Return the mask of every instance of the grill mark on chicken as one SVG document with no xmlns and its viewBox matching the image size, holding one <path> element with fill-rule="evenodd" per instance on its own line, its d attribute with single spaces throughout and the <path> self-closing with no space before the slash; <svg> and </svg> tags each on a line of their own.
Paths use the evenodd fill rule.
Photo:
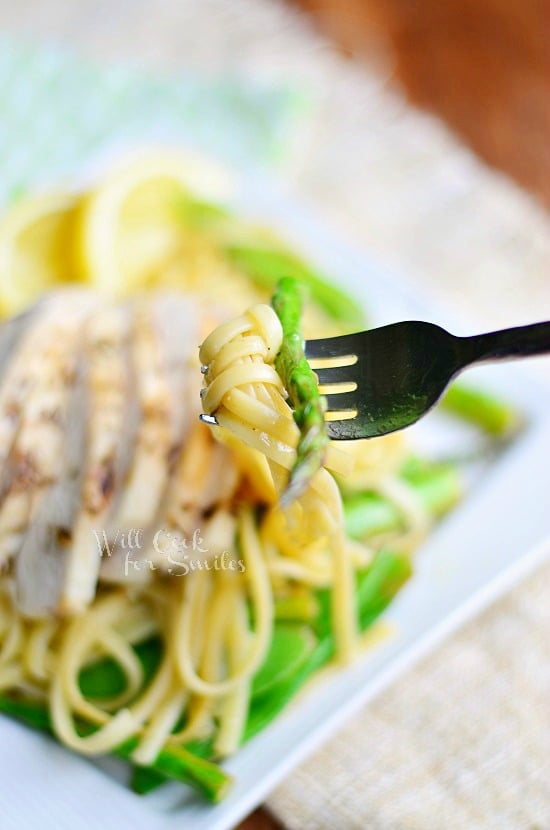
<svg viewBox="0 0 550 830">
<path fill-rule="evenodd" d="M 217 516 L 228 504 L 238 485 L 239 473 L 228 450 L 213 439 L 210 429 L 198 421 L 197 416 L 200 411 L 200 390 L 202 383 L 196 346 L 221 320 L 221 314 L 212 319 L 202 310 L 197 323 L 195 343 L 190 344 L 188 363 L 193 370 L 186 373 L 186 387 L 182 396 L 187 414 L 186 440 L 182 442 L 176 457 L 156 526 L 171 533 L 174 540 L 189 540 L 198 529 L 202 533 L 213 521 L 219 525 Z M 169 570 L 172 563 L 154 545 L 149 544 L 144 558 L 147 563 L 164 570 Z M 221 523 L 228 527 L 227 513 Z M 142 570 L 146 575 L 150 575 L 151 567 Z"/>
<path fill-rule="evenodd" d="M 173 442 L 171 427 L 171 407 L 170 392 L 159 339 L 155 327 L 152 313 L 146 302 L 142 301 L 136 305 L 134 316 L 134 326 L 132 352 L 141 416 L 134 452 L 134 456 L 119 507 L 113 521 L 117 529 L 124 530 L 149 524 L 153 517 L 159 490 L 162 488 L 166 474 L 167 459 Z"/>
<path fill-rule="evenodd" d="M 68 372 L 62 381 L 64 400 L 63 416 L 56 425 L 57 436 L 51 433 L 52 443 L 57 446 L 60 457 L 53 475 L 49 482 L 30 489 L 29 506 L 29 521 L 15 564 L 16 585 L 18 604 L 22 611 L 31 617 L 41 617 L 49 615 L 57 610 L 59 596 L 64 582 L 67 565 L 73 553 L 73 547 L 66 541 L 72 537 L 71 529 L 79 503 L 80 482 L 86 435 L 85 367 L 81 359 L 77 341 L 72 341 L 74 358 L 79 361 L 78 373 Z"/>
<path fill-rule="evenodd" d="M 159 526 L 170 533 L 173 540 L 179 539 L 181 543 L 192 540 L 197 530 L 206 542 L 206 557 L 217 552 L 210 549 L 211 543 L 210 539 L 218 541 L 224 538 L 228 548 L 234 534 L 234 521 L 227 511 L 230 502 L 239 484 L 240 474 L 227 448 L 215 441 L 208 427 L 196 421 L 192 429 L 188 440 L 182 452 L 171 482 L 169 493 Z M 175 563 L 175 556 L 168 557 L 151 545 L 145 558 L 161 570 L 170 571 Z"/>
<path fill-rule="evenodd" d="M 65 292 L 39 305 L 0 376 L 0 566 L 11 558 L 18 605 L 29 617 L 78 613 L 94 598 L 98 580 L 125 581 L 124 550 L 115 537 L 132 528 L 143 528 L 141 549 L 133 551 L 133 560 L 150 558 L 154 532 L 162 527 L 190 536 L 196 528 L 218 542 L 232 536 L 234 521 L 226 509 L 237 487 L 239 475 L 228 450 L 214 441 L 208 429 L 196 421 L 200 410 L 198 350 L 202 312 L 195 302 L 180 295 L 158 295 L 140 299 L 125 306 L 103 307 L 87 292 Z M 111 555 L 102 557 L 101 540 L 105 530 Z M 129 573 L 139 579 L 151 575 L 148 566 Z"/>
<path fill-rule="evenodd" d="M 128 368 L 128 357 L 131 310 L 128 306 L 103 309 L 95 314 L 88 323 L 84 346 L 84 358 L 87 368 L 86 452 L 79 494 L 79 503 L 72 530 L 72 546 L 56 603 L 58 612 L 64 614 L 78 613 L 92 600 L 95 593 L 101 558 L 100 539 L 114 505 L 116 494 L 122 489 L 126 459 L 130 454 L 127 446 L 133 442 L 133 431 L 127 427 L 131 410 L 131 378 Z"/>
<path fill-rule="evenodd" d="M 150 540 L 156 529 L 174 468 L 188 433 L 190 423 L 199 413 L 197 344 L 198 340 L 197 307 L 187 298 L 175 295 L 159 295 L 148 301 L 143 300 L 136 306 L 134 326 L 134 368 L 142 417 L 136 443 L 134 459 L 123 497 L 110 529 L 110 535 L 113 539 L 131 529 L 140 528 L 142 548 L 134 552 L 136 562 L 145 557 Z M 125 580 L 124 567 L 125 551 L 115 547 L 108 557 L 103 559 L 101 566 L 101 578 L 110 581 Z M 196 395 L 192 395 L 191 388 L 196 389 Z"/>
<path fill-rule="evenodd" d="M 83 494 L 84 499 L 88 507 L 88 512 L 93 515 L 101 514 L 110 503 L 115 489 L 115 457 L 98 464 L 90 470 L 90 479 L 87 484 Z"/>
<path fill-rule="evenodd" d="M 97 301 L 89 294 L 74 294 L 68 296 L 63 305 L 64 317 L 51 326 L 51 340 L 43 355 L 43 369 L 27 401 L 16 445 L 16 456 L 31 456 L 38 481 L 22 490 L 12 490 L 5 500 L 0 516 L 3 543 L 11 547 L 11 553 L 15 556 L 15 580 L 18 605 L 24 613 L 32 617 L 44 616 L 55 610 L 69 549 L 58 544 L 57 528 L 70 528 L 79 502 L 79 482 L 81 475 L 86 433 L 85 369 L 81 358 L 83 328 Z M 19 510 L 16 522 L 12 518 L 12 507 L 15 502 Z"/>
<path fill-rule="evenodd" d="M 51 414 L 57 408 L 47 401 L 37 408 L 36 403 L 32 403 L 32 397 L 51 369 L 52 348 L 61 349 L 65 317 L 77 298 L 86 292 L 67 291 L 39 303 L 35 311 L 23 315 L 25 330 L 10 360 L 5 363 L 0 396 L 0 563 L 4 566 L 18 549 L 27 521 L 29 493 L 38 486 L 45 485 L 52 480 L 51 465 L 43 463 L 45 453 L 41 451 L 41 440 L 30 440 L 37 431 L 39 439 L 47 435 L 44 425 L 53 424 Z M 26 424 L 25 435 L 20 433 Z"/>
<path fill-rule="evenodd" d="M 89 425 L 89 448 L 86 473 L 83 488 L 83 507 L 90 514 L 102 514 L 110 504 L 118 485 L 123 484 L 118 479 L 117 461 L 125 425 L 126 403 L 129 393 L 125 352 L 128 346 L 129 330 L 129 311 L 121 308 L 99 313 L 90 324 L 91 330 L 86 349 L 89 366 L 89 390 L 90 402 Z"/>
<path fill-rule="evenodd" d="M 5 373 L 12 361 L 15 353 L 32 323 L 34 323 L 40 312 L 40 303 L 38 306 L 13 318 L 8 320 L 1 325 L 0 330 L 0 378 L 3 378 Z"/>
<path fill-rule="evenodd" d="M 34 311 L 29 311 L 3 326 L 0 344 L 0 373 L 1 377 L 0 394 L 0 491 L 5 491 L 9 486 L 13 469 L 11 455 L 27 397 L 34 385 L 42 370 L 42 358 L 51 334 L 51 326 L 59 316 L 60 297 L 39 303 Z"/>
</svg>

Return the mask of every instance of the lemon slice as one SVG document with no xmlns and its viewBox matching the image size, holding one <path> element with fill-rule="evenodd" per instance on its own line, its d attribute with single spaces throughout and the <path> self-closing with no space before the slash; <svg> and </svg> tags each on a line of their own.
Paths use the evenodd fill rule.
<svg viewBox="0 0 550 830">
<path fill-rule="evenodd" d="M 182 206 L 186 197 L 197 197 L 224 201 L 231 189 L 231 184 L 224 170 L 198 157 L 185 154 L 163 152 L 139 157 L 119 168 L 83 199 L 80 207 L 76 240 L 76 252 L 80 272 L 84 278 L 102 289 L 122 294 L 157 284 L 159 280 L 159 273 L 180 248 L 185 231 Z"/>
<path fill-rule="evenodd" d="M 74 209 L 77 199 L 74 195 L 55 193 L 20 199 L 0 220 L 0 310 L 3 315 L 11 315 L 25 308 L 44 292 L 56 285 L 73 277 L 73 264 L 69 242 L 74 218 Z"/>
</svg>

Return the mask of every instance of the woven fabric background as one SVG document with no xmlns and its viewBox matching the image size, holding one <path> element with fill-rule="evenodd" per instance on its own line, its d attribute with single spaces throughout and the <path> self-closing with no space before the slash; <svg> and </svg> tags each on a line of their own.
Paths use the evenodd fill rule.
<svg viewBox="0 0 550 830">
<path fill-rule="evenodd" d="M 418 285 L 471 319 L 472 330 L 550 318 L 550 236 L 547 216 L 535 202 L 504 177 L 484 167 L 433 118 L 411 111 L 389 87 L 387 75 L 343 60 L 298 14 L 276 0 L 85 0 L 70 5 L 62 0 L 0 0 L 0 27 L 35 40 L 52 39 L 103 61 L 131 61 L 145 70 L 214 79 L 230 77 L 276 90 L 291 87 L 298 99 L 311 102 L 301 129 L 288 129 L 293 143 L 280 169 L 345 234 L 409 276 Z M 548 737 L 550 733 L 549 618 L 549 570 L 540 570 L 448 642 L 355 719 L 273 793 L 267 804 L 289 830 L 360 830 L 546 830 L 550 825 Z M 549 489 L 541 481 L 541 498 L 548 498 Z M 29 130 L 36 118 L 28 111 Z"/>
<path fill-rule="evenodd" d="M 550 824 L 550 807 L 548 791 L 548 753 L 550 676 L 548 654 L 550 578 L 547 569 L 536 574 L 468 626 L 361 713 L 270 796 L 269 806 L 287 827 L 296 830 L 483 830 L 545 830 Z"/>
</svg>

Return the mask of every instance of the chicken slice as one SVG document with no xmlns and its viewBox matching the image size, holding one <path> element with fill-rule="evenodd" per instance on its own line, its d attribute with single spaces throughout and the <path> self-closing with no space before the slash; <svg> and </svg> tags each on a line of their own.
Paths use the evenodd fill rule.
<svg viewBox="0 0 550 830">
<path fill-rule="evenodd" d="M 227 541 L 225 547 L 230 547 L 234 532 L 234 521 L 227 511 L 240 481 L 239 471 L 228 449 L 214 439 L 209 428 L 197 421 L 180 456 L 172 478 L 159 525 L 159 534 L 149 549 L 146 559 L 154 567 L 167 572 L 191 550 L 197 550 L 198 539 L 204 542 L 196 556 L 204 554 L 208 557 L 218 552 L 211 540 L 223 538 Z M 219 531 L 223 526 L 224 534 Z"/>
<path fill-rule="evenodd" d="M 13 477 L 0 509 L 0 555 L 15 556 L 15 582 L 17 603 L 22 611 L 32 617 L 45 616 L 55 610 L 60 584 L 71 547 L 69 543 L 70 528 L 80 500 L 80 483 L 86 439 L 86 412 L 85 375 L 82 357 L 82 331 L 97 302 L 93 295 L 74 292 L 60 300 L 59 317 L 52 321 L 48 341 L 40 355 L 36 355 L 41 369 L 26 400 L 13 452 Z"/>
<path fill-rule="evenodd" d="M 18 548 L 20 540 L 19 535 L 25 528 L 25 495 L 16 495 L 24 486 L 26 477 L 34 478 L 29 460 L 21 455 L 21 443 L 18 439 L 22 424 L 26 417 L 27 403 L 47 372 L 52 346 L 55 342 L 72 301 L 76 298 L 75 292 L 69 291 L 48 298 L 38 304 L 34 310 L 13 321 L 24 321 L 25 327 L 11 359 L 3 365 L 5 369 L 0 387 L 0 566 L 5 568 L 11 556 Z"/>
<path fill-rule="evenodd" d="M 2 323 L 0 327 L 0 378 L 3 378 L 12 361 L 25 332 L 29 330 L 31 322 L 34 322 L 39 315 L 40 311 L 40 303 L 27 311 Z"/>
<path fill-rule="evenodd" d="M 141 299 L 135 307 L 132 346 L 134 369 L 141 415 L 133 460 L 122 496 L 109 528 L 110 550 L 101 563 L 101 578 L 107 581 L 122 581 L 132 576 L 138 579 L 145 577 L 146 569 L 133 568 L 130 575 L 125 564 L 128 533 L 140 540 L 140 547 L 132 552 L 132 559 L 139 562 L 147 554 L 148 540 L 155 530 L 175 462 L 186 439 L 191 424 L 198 415 L 200 374 L 198 370 L 199 315 L 194 302 L 180 295 L 159 295 Z"/>
<path fill-rule="evenodd" d="M 0 500 L 8 487 L 12 468 L 8 461 L 20 423 L 24 405 L 27 397 L 42 369 L 42 356 L 51 335 L 51 327 L 60 316 L 61 300 L 57 297 L 52 297 L 39 303 L 31 310 L 3 324 L 0 335 Z"/>
<path fill-rule="evenodd" d="M 133 449 L 137 419 L 137 409 L 129 356 L 129 344 L 131 309 L 127 306 L 108 308 L 97 312 L 89 321 L 84 349 L 86 366 L 87 424 L 87 453 L 80 494 L 80 504 L 70 536 L 71 547 L 56 603 L 58 610 L 64 614 L 77 613 L 87 606 L 94 597 L 99 573 L 105 531 L 122 488 Z"/>
</svg>

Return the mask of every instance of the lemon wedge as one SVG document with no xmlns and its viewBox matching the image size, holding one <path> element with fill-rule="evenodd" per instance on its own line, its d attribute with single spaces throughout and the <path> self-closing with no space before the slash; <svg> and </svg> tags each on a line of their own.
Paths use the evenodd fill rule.
<svg viewBox="0 0 550 830">
<path fill-rule="evenodd" d="M 181 247 L 185 232 L 183 204 L 189 196 L 219 200 L 225 200 L 230 193 L 232 185 L 224 169 L 193 155 L 164 152 L 140 156 L 118 168 L 102 183 L 84 196 L 79 207 L 75 240 L 78 269 L 82 277 L 100 288 L 118 295 L 158 284 L 159 276 Z"/>
<path fill-rule="evenodd" d="M 0 220 L 0 312 L 4 315 L 11 315 L 25 308 L 43 293 L 61 282 L 74 278 L 74 264 L 69 243 L 74 217 L 77 196 L 61 193 L 53 193 L 20 199 Z"/>
</svg>

